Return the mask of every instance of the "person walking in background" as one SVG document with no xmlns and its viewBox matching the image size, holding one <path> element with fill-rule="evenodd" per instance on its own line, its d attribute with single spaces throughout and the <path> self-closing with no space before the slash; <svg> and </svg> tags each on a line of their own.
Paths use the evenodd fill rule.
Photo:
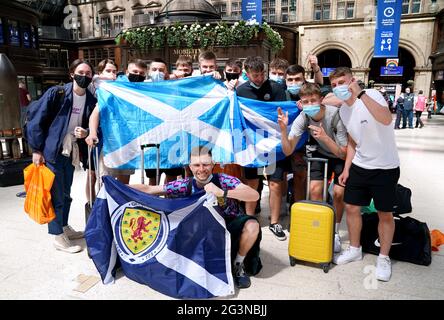
<svg viewBox="0 0 444 320">
<path fill-rule="evenodd" d="M 394 129 L 400 129 L 401 118 L 403 121 L 403 127 L 407 126 L 406 125 L 406 121 L 403 115 L 404 113 L 404 96 L 401 92 L 396 102 L 396 118 L 395 122 Z"/>
<path fill-rule="evenodd" d="M 27 89 L 26 88 L 25 83 L 23 80 L 19 80 L 18 84 L 19 88 L 19 100 L 21 112 L 21 116 L 20 121 L 22 129 L 23 128 L 25 123 L 28 106 L 32 99 Z"/>
<path fill-rule="evenodd" d="M 434 102 L 433 98 L 429 98 L 427 103 L 427 107 L 428 117 L 426 118 L 430 119 L 432 118 L 432 114 L 434 107 Z"/>
<path fill-rule="evenodd" d="M 427 101 L 426 97 L 423 94 L 423 90 L 420 90 L 417 97 L 414 109 L 415 111 L 416 121 L 415 128 L 418 128 L 418 125 L 420 128 L 424 127 L 424 125 L 421 119 L 422 112 L 425 110 Z"/>
<path fill-rule="evenodd" d="M 415 98 L 414 94 L 410 92 L 410 88 L 406 88 L 405 91 L 404 98 L 404 102 L 403 107 L 404 105 L 403 116 L 403 124 L 402 129 L 406 128 L 407 121 L 408 119 L 408 125 L 410 129 L 413 129 L 413 114 L 414 102 Z"/>
</svg>

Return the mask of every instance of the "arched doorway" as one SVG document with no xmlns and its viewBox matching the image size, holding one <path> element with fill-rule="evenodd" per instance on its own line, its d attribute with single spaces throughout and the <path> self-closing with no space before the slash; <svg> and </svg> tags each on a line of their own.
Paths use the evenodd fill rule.
<svg viewBox="0 0 444 320">
<path fill-rule="evenodd" d="M 394 76 L 381 75 L 381 67 L 385 67 L 387 58 L 372 58 L 370 63 L 369 82 L 374 81 L 374 86 L 381 84 L 391 85 L 394 84 L 401 84 L 403 89 L 409 86 L 408 81 L 410 80 L 414 81 L 415 73 L 414 69 L 416 65 L 415 60 L 413 56 L 409 51 L 405 49 L 400 47 L 398 53 L 399 64 L 398 65 L 403 67 L 403 71 L 402 75 Z"/>
<path fill-rule="evenodd" d="M 324 77 L 324 85 L 329 85 L 330 83 L 328 76 L 335 68 L 344 66 L 351 68 L 352 66 L 351 61 L 348 55 L 344 51 L 337 49 L 329 49 L 322 52 L 317 56 L 319 65 L 322 69 Z"/>
</svg>

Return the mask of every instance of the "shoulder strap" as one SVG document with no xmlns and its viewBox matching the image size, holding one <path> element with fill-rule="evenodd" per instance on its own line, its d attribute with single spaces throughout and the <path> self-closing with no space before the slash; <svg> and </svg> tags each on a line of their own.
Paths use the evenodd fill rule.
<svg viewBox="0 0 444 320">
<path fill-rule="evenodd" d="M 332 119 L 331 126 L 331 130 L 335 136 L 337 133 L 337 126 L 339 122 L 340 118 L 339 112 L 339 108 L 335 113 Z"/>
</svg>

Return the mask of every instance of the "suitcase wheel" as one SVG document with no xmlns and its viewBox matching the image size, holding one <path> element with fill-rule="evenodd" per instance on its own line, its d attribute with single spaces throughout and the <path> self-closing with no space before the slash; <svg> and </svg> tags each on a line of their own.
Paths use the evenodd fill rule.
<svg viewBox="0 0 444 320">
<path fill-rule="evenodd" d="M 296 264 L 296 259 L 290 256 L 289 258 L 290 264 L 291 266 L 295 266 Z"/>
<path fill-rule="evenodd" d="M 330 268 L 330 264 L 329 263 L 327 264 L 322 264 L 321 266 L 324 272 L 324 273 L 328 273 L 328 272 Z"/>
</svg>

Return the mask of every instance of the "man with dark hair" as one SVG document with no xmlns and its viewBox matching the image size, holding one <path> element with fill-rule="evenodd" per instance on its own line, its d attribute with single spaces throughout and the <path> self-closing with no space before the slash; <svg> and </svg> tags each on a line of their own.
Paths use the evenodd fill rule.
<svg viewBox="0 0 444 320">
<path fill-rule="evenodd" d="M 165 61 L 163 59 L 159 58 L 154 58 L 150 64 L 149 69 L 149 75 L 150 79 L 152 82 L 156 82 L 160 81 L 167 80 L 169 79 L 169 75 L 167 65 Z"/>
<path fill-rule="evenodd" d="M 344 161 L 347 148 L 347 132 L 339 116 L 339 108 L 322 104 L 322 95 L 321 90 L 318 85 L 310 83 L 305 83 L 302 87 L 299 93 L 303 110 L 291 125 L 291 131 L 287 135 L 288 117 L 288 111 L 285 115 L 279 107 L 278 112 L 278 124 L 280 125 L 282 133 L 281 137 L 283 150 L 286 155 L 292 154 L 300 138 L 305 131 L 309 130 L 311 136 L 317 143 L 317 150 L 313 152 L 312 157 L 328 159 L 328 178 L 334 173 L 333 203 L 336 213 L 336 217 L 334 247 L 334 252 L 340 252 L 341 248 L 340 238 L 338 233 L 339 225 L 342 219 L 344 204 L 343 198 L 344 194 L 344 187 L 339 184 L 338 179 L 344 168 Z M 310 200 L 322 201 L 322 196 L 324 172 L 324 167 L 323 163 L 317 162 L 313 162 L 310 173 L 311 180 L 310 185 Z"/>
<path fill-rule="evenodd" d="M 244 65 L 249 81 L 244 83 L 237 88 L 237 92 L 238 96 L 256 100 L 271 102 L 272 101 L 286 101 L 286 96 L 283 87 L 277 83 L 269 80 L 265 78 L 265 65 L 261 56 L 250 56 L 245 60 Z M 275 235 L 277 239 L 282 241 L 286 239 L 286 235 L 283 231 L 282 227 L 279 223 L 279 219 L 281 208 L 283 181 L 285 173 L 289 171 L 289 163 L 288 159 L 283 159 L 266 168 L 267 179 L 269 180 L 269 185 L 270 193 L 269 198 L 270 212 L 271 216 L 269 229 Z M 258 168 L 254 168 L 244 167 L 244 175 L 248 185 L 257 191 L 259 184 L 259 179 Z M 256 201 L 247 202 L 245 206 L 247 214 L 254 215 L 256 206 Z"/>
<path fill-rule="evenodd" d="M 261 270 L 262 266 L 259 255 L 261 236 L 261 232 L 259 224 L 256 218 L 242 213 L 239 205 L 239 201 L 256 201 L 259 196 L 255 190 L 244 184 L 237 178 L 223 174 L 213 174 L 214 163 L 212 159 L 211 150 L 205 147 L 196 147 L 191 150 L 189 166 L 193 174 L 193 177 L 173 181 L 164 185 L 155 186 L 141 185 L 131 185 L 131 187 L 150 194 L 165 195 L 168 197 L 185 197 L 197 192 L 205 190 L 208 193 L 212 193 L 217 197 L 227 228 L 231 235 L 231 256 L 233 263 L 233 271 L 234 281 L 237 287 L 242 288 L 248 288 L 251 284 L 250 278 L 247 273 L 255 275 Z"/>
<path fill-rule="evenodd" d="M 373 89 L 364 90 L 360 88 L 350 69 L 346 67 L 340 67 L 330 74 L 330 79 L 335 96 L 343 101 L 340 110 L 340 116 L 348 132 L 348 141 L 346 159 L 344 169 L 339 178 L 339 183 L 345 186 L 344 202 L 346 203 L 346 215 L 350 241 L 350 247 L 334 258 L 335 264 L 344 264 L 362 259 L 362 248 L 360 244 L 360 235 L 362 227 L 361 206 L 368 206 L 372 198 L 378 212 L 379 222 L 378 228 L 380 247 L 380 252 L 377 262 L 375 275 L 378 280 L 389 281 L 391 274 L 391 265 L 389 254 L 393 238 L 395 226 L 393 216 L 393 211 L 396 195 L 396 188 L 400 173 L 399 164 L 399 158 L 394 133 L 391 126 L 392 116 L 387 104 L 381 93 Z"/>
<path fill-rule="evenodd" d="M 122 80 L 126 79 L 131 82 L 142 82 L 146 79 L 146 75 L 148 67 L 146 63 L 143 60 L 139 59 L 134 59 L 129 62 L 127 67 L 126 74 L 123 78 L 119 76 L 118 80 Z"/>
<path fill-rule="evenodd" d="M 225 82 L 224 82 L 226 86 L 229 90 L 235 90 L 238 85 L 239 85 L 239 78 L 241 74 L 242 67 L 242 63 L 239 59 L 231 58 L 226 61 L 224 71 L 225 78 Z"/>
</svg>

